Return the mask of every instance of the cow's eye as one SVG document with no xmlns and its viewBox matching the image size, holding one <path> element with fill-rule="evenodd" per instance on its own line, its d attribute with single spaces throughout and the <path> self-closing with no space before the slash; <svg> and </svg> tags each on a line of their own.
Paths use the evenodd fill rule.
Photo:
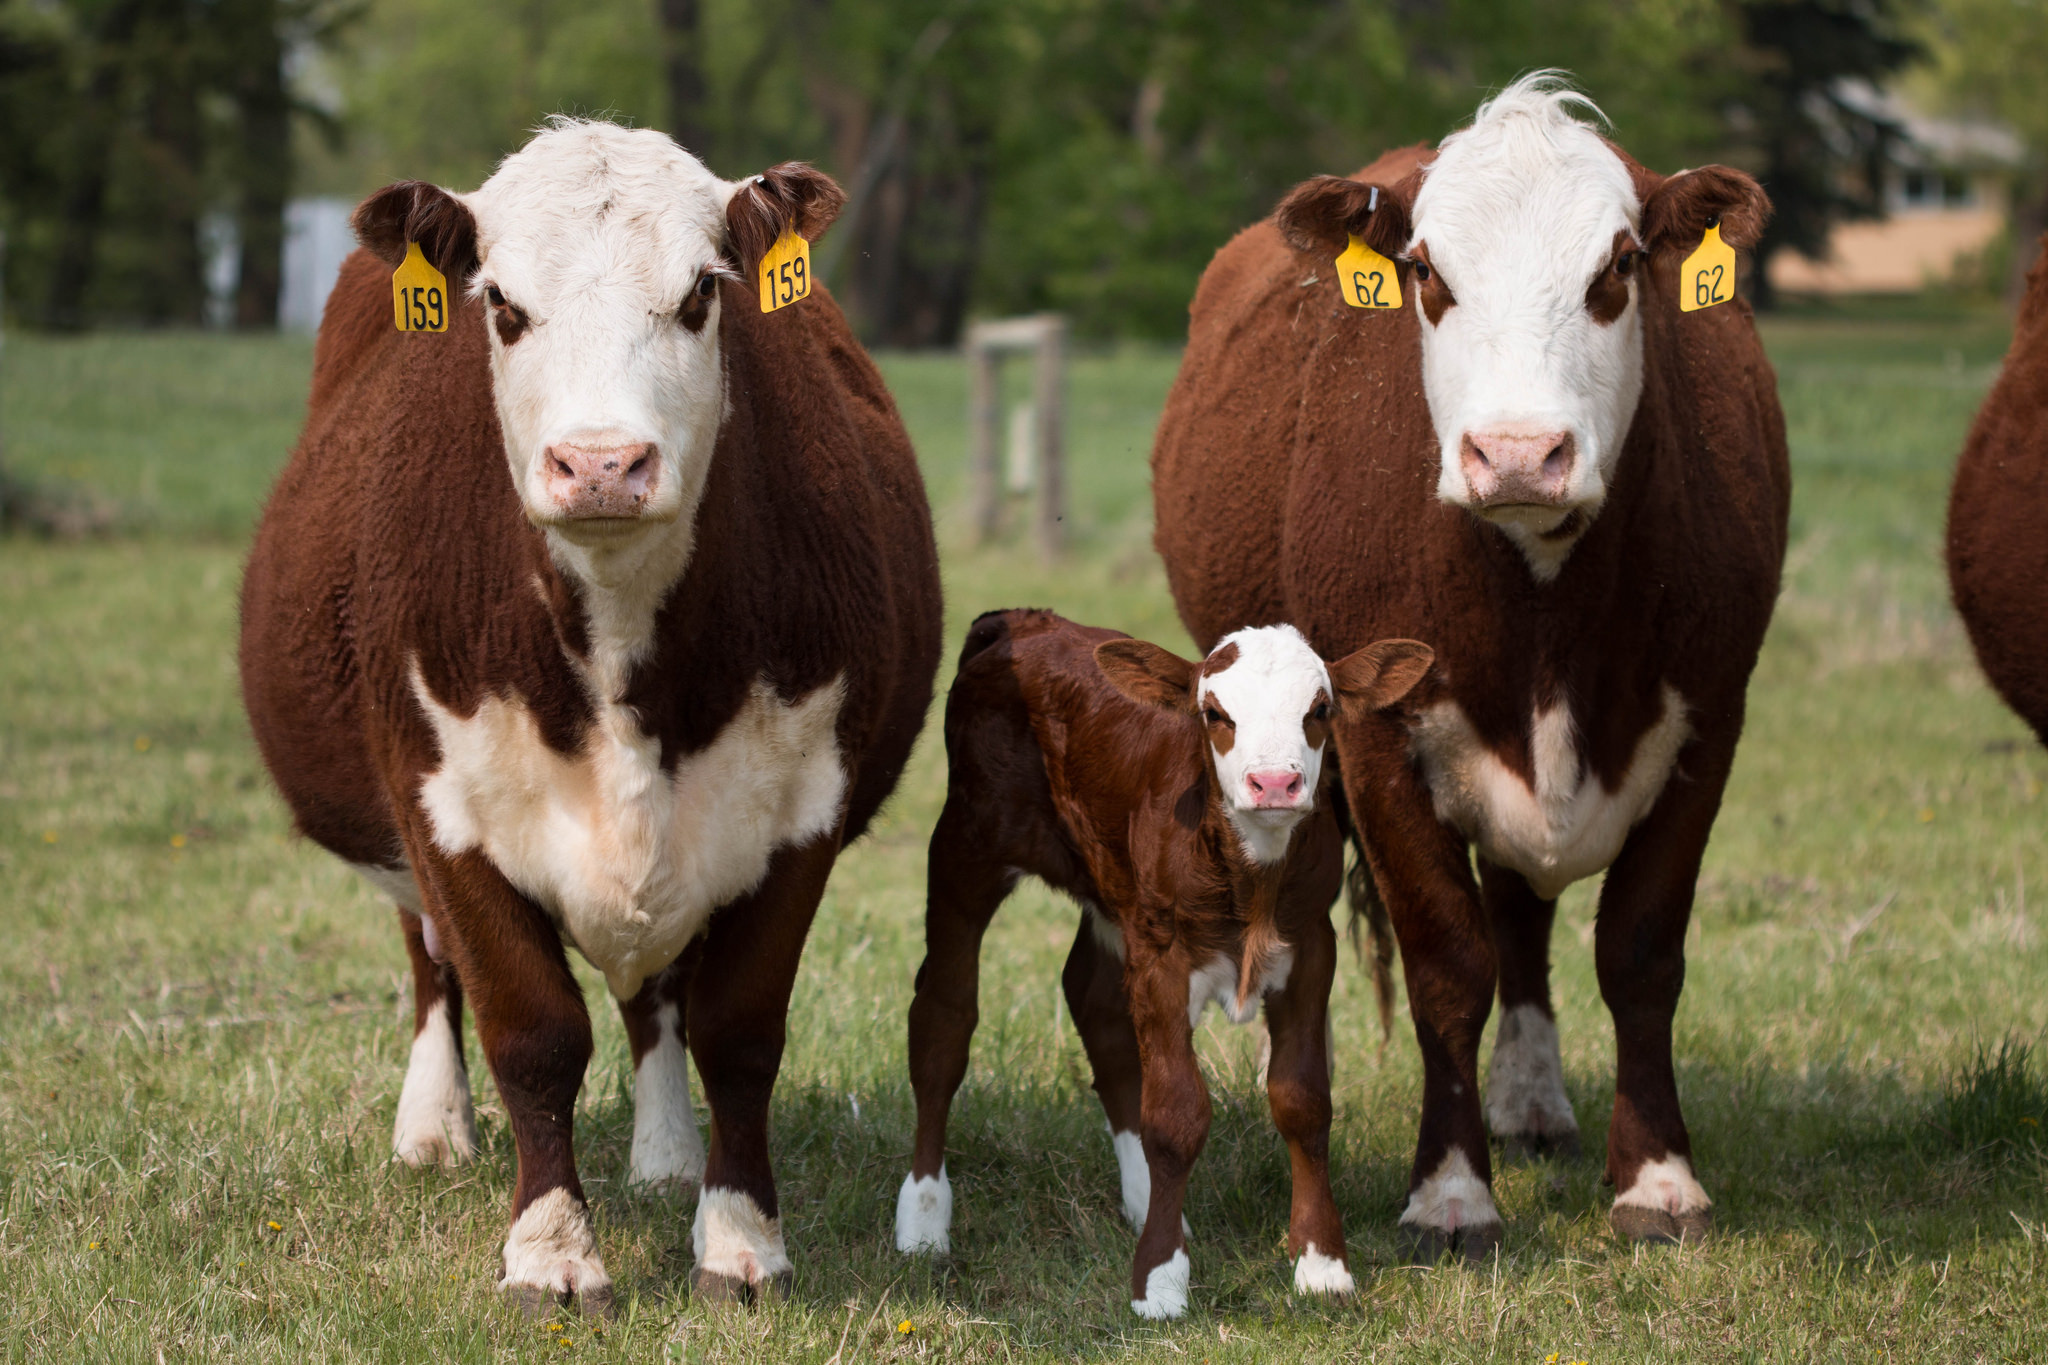
<svg viewBox="0 0 2048 1365">
<path fill-rule="evenodd" d="M 717 285 L 716 277 L 708 272 L 701 276 L 696 287 L 697 296 L 707 300 L 715 293 Z"/>
<path fill-rule="evenodd" d="M 487 284 L 485 291 L 488 302 L 492 307 L 504 307 L 506 303 L 506 298 L 498 287 L 494 284 Z"/>
<path fill-rule="evenodd" d="M 1216 707 L 1208 706 L 1203 709 L 1203 718 L 1206 723 L 1213 726 L 1228 723 L 1226 718 Z"/>
<path fill-rule="evenodd" d="M 1328 721 L 1331 713 L 1329 703 L 1319 703 L 1312 712 L 1312 718 L 1319 723 Z"/>
<path fill-rule="evenodd" d="M 1427 282 L 1431 277 L 1431 269 L 1426 261 L 1418 259 L 1413 262 L 1416 279 L 1420 282 Z"/>
<path fill-rule="evenodd" d="M 1636 263 L 1637 252 L 1632 250 L 1625 250 L 1617 256 L 1614 267 L 1617 274 L 1624 277 L 1628 276 L 1632 273 Z"/>
</svg>

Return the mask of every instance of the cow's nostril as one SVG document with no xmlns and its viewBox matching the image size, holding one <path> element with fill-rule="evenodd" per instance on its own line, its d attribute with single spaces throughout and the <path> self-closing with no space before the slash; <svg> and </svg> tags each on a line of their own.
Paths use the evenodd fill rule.
<svg viewBox="0 0 2048 1365">
<path fill-rule="evenodd" d="M 571 478 L 575 477 L 574 471 L 568 463 L 560 457 L 550 452 L 548 457 L 550 464 L 550 472 L 557 477 L 566 478 Z"/>
<path fill-rule="evenodd" d="M 628 478 L 644 472 L 648 463 L 648 456 L 644 455 L 632 462 L 627 471 Z"/>
</svg>

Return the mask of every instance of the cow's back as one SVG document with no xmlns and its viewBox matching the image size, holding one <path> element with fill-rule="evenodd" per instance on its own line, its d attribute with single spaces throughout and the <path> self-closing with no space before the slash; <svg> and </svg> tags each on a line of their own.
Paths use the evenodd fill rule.
<svg viewBox="0 0 2048 1365">
<path fill-rule="evenodd" d="M 2048 250 L 2029 272 L 2027 289 L 2003 371 L 1976 418 L 1958 464 L 1949 509 L 1947 548 L 1952 593 L 1986 675 L 2004 698 L 2048 743 L 2048 506 Z"/>
</svg>

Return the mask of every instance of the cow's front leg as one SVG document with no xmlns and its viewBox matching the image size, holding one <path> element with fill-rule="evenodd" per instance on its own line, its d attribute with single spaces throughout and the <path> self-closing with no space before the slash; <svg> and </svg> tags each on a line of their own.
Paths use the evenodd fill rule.
<svg viewBox="0 0 2048 1365">
<path fill-rule="evenodd" d="M 1549 1155 L 1576 1158 L 1581 1150 L 1578 1125 L 1563 1083 L 1561 1055 L 1550 990 L 1549 947 L 1557 902 L 1539 897 L 1521 874 L 1479 858 L 1481 890 L 1492 929 L 1498 961 L 1501 1016 L 1486 1079 L 1485 1114 L 1489 1129 L 1510 1158 Z"/>
<path fill-rule="evenodd" d="M 1739 716 L 1719 745 L 1698 741 L 1683 754 L 1650 815 L 1634 830 L 1608 873 L 1600 899 L 1595 936 L 1596 966 L 1602 994 L 1614 1018 L 1617 1048 L 1615 1105 L 1609 1135 L 1606 1177 L 1618 1192 L 1609 1218 L 1617 1234 L 1632 1240 L 1670 1243 L 1700 1240 L 1711 1227 L 1710 1199 L 1694 1175 L 1690 1142 L 1677 1097 L 1672 1055 L 1672 1025 L 1685 974 L 1684 945 L 1700 863 L 1720 801 L 1740 725 Z"/>
<path fill-rule="evenodd" d="M 395 1117 L 393 1145 L 395 1159 L 411 1166 L 457 1165 L 474 1157 L 477 1139 L 470 1084 L 462 1044 L 463 997 L 458 975 L 445 960 L 445 950 L 437 939 L 430 945 L 422 916 L 403 906 L 397 913 L 410 957 L 415 992 L 415 1031 L 408 1066 Z"/>
<path fill-rule="evenodd" d="M 1275 1123 L 1289 1149 L 1292 1179 L 1288 1250 L 1295 1263 L 1295 1288 L 1298 1293 L 1349 1294 L 1356 1288 L 1348 1264 L 1341 1219 L 1330 1184 L 1328 1154 L 1332 1115 L 1326 1008 L 1335 970 L 1337 940 L 1325 913 L 1294 935 L 1294 961 L 1285 985 L 1266 997 L 1265 1007 L 1271 1050 L 1267 1076 L 1268 1097 Z"/>
<path fill-rule="evenodd" d="M 685 988 L 693 953 L 646 981 L 635 998 L 619 1003 L 634 1063 L 634 1128 L 629 1177 L 633 1184 L 663 1193 L 676 1194 L 700 1184 L 705 1168 L 705 1151 L 691 1103 L 684 1020 Z"/>
<path fill-rule="evenodd" d="M 612 1285 L 598 1251 L 592 1220 L 578 1177 L 573 1150 L 573 1109 L 592 1050 L 591 1024 L 556 928 L 539 908 L 515 890 L 486 858 L 476 851 L 449 858 L 416 846 L 416 864 L 428 869 L 422 885 L 475 1011 L 478 1035 L 513 1130 L 519 1160 L 510 1228 L 503 1250 L 499 1288 L 520 1298 L 530 1312 L 574 1300 L 587 1312 L 609 1313 Z"/>
<path fill-rule="evenodd" d="M 1151 1184 L 1146 1218 L 1134 1257 L 1131 1282 L 1133 1311 L 1150 1319 L 1178 1318 L 1186 1312 L 1191 1277 L 1183 1209 L 1190 1172 L 1206 1141 L 1211 1115 L 1208 1094 L 1194 1054 L 1189 1009 L 1189 976 L 1186 968 L 1158 959 L 1129 967 L 1125 976 L 1142 1071 L 1139 1134 Z"/>
<path fill-rule="evenodd" d="M 794 1276 L 781 1227 L 768 1147 L 769 1106 L 785 1042 L 787 1010 L 805 939 L 838 849 L 835 834 L 801 847 L 779 849 L 760 888 L 714 914 L 688 987 L 687 1037 L 712 1115 L 711 1139 L 692 1237 L 695 1257 L 693 1292 L 710 1299 L 732 1301 L 786 1291 Z"/>
<path fill-rule="evenodd" d="M 1423 1104 L 1409 1197 L 1399 1222 L 1410 1257 L 1427 1264 L 1454 1250 L 1473 1262 L 1489 1257 L 1501 1241 L 1502 1223 L 1490 1190 L 1490 1159 L 1477 1082 L 1478 1050 L 1496 984 L 1496 957 L 1464 837 L 1434 818 L 1429 790 L 1409 764 L 1405 731 L 1395 722 L 1378 717 L 1351 735 L 1342 770 L 1348 800 L 1395 932 L 1424 1073 Z"/>
</svg>

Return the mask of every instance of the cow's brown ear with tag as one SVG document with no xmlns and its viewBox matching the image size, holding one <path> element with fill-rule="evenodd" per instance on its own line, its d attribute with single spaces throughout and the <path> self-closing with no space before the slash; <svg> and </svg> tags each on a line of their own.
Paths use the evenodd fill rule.
<svg viewBox="0 0 2048 1365">
<path fill-rule="evenodd" d="M 1140 704 L 1179 710 L 1191 710 L 1195 665 L 1150 642 L 1134 639 L 1120 639 L 1103 642 L 1095 649 L 1095 658 L 1106 679 L 1125 697 Z"/>
<path fill-rule="evenodd" d="M 786 162 L 740 182 L 728 202 L 726 211 L 728 244 L 735 263 L 743 275 L 751 277 L 770 248 L 791 228 L 808 242 L 818 241 L 836 218 L 846 202 L 846 193 L 833 178 L 803 162 Z"/>
<path fill-rule="evenodd" d="M 1434 652 L 1429 646 L 1413 640 L 1391 639 L 1376 641 L 1327 666 L 1347 719 L 1358 720 L 1371 712 L 1390 707 L 1404 698 L 1427 674 L 1433 664 Z"/>
<path fill-rule="evenodd" d="M 1660 181 L 1644 198 L 1642 217 L 1644 245 L 1653 254 L 1672 247 L 1688 253 L 1698 246 L 1710 223 L 1719 223 L 1721 240 L 1737 250 L 1753 248 L 1772 214 L 1771 202 L 1756 180 L 1740 171 L 1716 164 L 1677 173 Z"/>
<path fill-rule="evenodd" d="M 1325 174 L 1301 183 L 1282 200 L 1275 211 L 1276 226 L 1292 248 L 1313 255 L 1332 256 L 1346 248 L 1353 235 L 1384 257 L 1394 258 L 1406 249 L 1411 233 L 1410 206 L 1417 179 L 1411 176 L 1393 185 L 1374 184 Z"/>
<path fill-rule="evenodd" d="M 468 207 L 445 189 L 424 181 L 400 181 L 373 193 L 356 208 L 350 223 L 362 245 L 394 268 L 405 258 L 408 243 L 417 242 L 425 259 L 459 288 L 476 265 L 476 222 Z"/>
</svg>

